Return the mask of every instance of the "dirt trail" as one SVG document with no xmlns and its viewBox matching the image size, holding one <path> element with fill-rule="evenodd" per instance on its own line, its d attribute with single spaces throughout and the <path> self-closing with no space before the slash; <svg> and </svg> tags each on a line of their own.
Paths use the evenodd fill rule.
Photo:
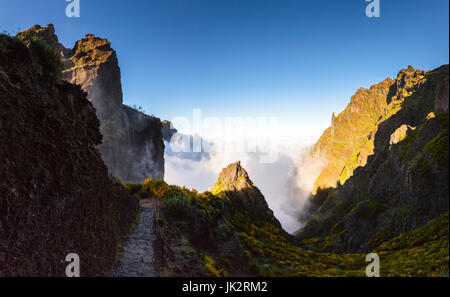
<svg viewBox="0 0 450 297">
<path fill-rule="evenodd" d="M 133 232 L 126 240 L 120 255 L 120 262 L 116 268 L 113 275 L 121 277 L 152 277 L 156 276 L 154 258 L 153 242 L 156 238 L 154 228 L 155 210 L 154 206 L 155 200 L 151 199 L 144 199 L 140 201 L 141 209 L 139 223 Z"/>
</svg>

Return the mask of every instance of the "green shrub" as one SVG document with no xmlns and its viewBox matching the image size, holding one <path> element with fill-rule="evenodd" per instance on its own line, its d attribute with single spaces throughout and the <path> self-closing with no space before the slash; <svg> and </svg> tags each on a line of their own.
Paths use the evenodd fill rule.
<svg viewBox="0 0 450 297">
<path fill-rule="evenodd" d="M 33 59 L 33 64 L 36 69 L 42 74 L 49 75 L 57 79 L 61 79 L 62 75 L 63 65 L 58 54 L 54 50 L 49 47 L 41 40 L 31 40 L 27 45 L 32 55 Z"/>
<path fill-rule="evenodd" d="M 150 178 L 145 180 L 143 185 L 142 186 L 142 192 L 144 192 L 148 194 L 151 198 L 156 198 L 161 199 L 163 198 L 171 192 L 171 187 L 161 179 L 150 179 Z"/>
<path fill-rule="evenodd" d="M 224 269 L 220 267 L 217 264 L 213 257 L 209 256 L 205 254 L 203 257 L 204 265 L 206 271 L 208 276 L 219 277 L 224 276 Z"/>
<path fill-rule="evenodd" d="M 179 219 L 183 218 L 185 219 L 190 217 L 192 212 L 192 208 L 190 203 L 186 197 L 180 193 L 173 193 L 173 194 L 166 197 L 164 201 L 163 207 L 164 213 L 170 217 L 176 218 Z"/>
<path fill-rule="evenodd" d="M 141 192 L 142 189 L 142 185 L 141 184 L 127 183 L 125 184 L 124 185 L 125 189 L 132 195 L 136 195 L 137 193 Z"/>
</svg>

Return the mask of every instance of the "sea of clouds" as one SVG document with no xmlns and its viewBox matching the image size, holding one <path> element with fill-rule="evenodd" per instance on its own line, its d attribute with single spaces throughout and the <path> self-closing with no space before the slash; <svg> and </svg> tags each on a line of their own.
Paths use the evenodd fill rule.
<svg viewBox="0 0 450 297">
<path fill-rule="evenodd" d="M 230 150 L 223 138 L 220 142 L 208 139 L 209 152 L 174 152 L 171 148 L 171 143 L 166 142 L 165 161 L 165 180 L 169 183 L 196 189 L 200 192 L 208 190 L 216 181 L 221 170 L 229 164 L 239 160 L 248 173 L 251 179 L 264 195 L 269 206 L 286 231 L 292 233 L 298 230 L 302 226 L 298 219 L 309 197 L 314 185 L 315 180 L 323 166 L 324 162 L 309 157 L 309 151 L 314 139 L 288 136 L 284 137 L 272 135 L 270 139 L 272 151 L 276 147 L 276 157 L 267 159 L 267 151 L 263 152 L 257 151 L 247 152 L 243 150 Z M 241 146 L 234 138 L 235 147 L 245 147 L 247 143 L 245 138 L 240 138 L 244 142 Z M 191 137 L 191 149 L 193 149 Z"/>
</svg>

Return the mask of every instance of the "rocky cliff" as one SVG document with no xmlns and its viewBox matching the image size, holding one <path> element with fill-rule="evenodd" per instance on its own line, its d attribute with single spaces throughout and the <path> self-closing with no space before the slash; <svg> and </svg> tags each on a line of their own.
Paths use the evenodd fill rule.
<svg viewBox="0 0 450 297">
<path fill-rule="evenodd" d="M 76 42 L 72 49 L 65 48 L 58 40 L 53 25 L 48 25 L 44 28 L 36 25 L 20 33 L 16 36 L 27 42 L 38 39 L 45 42 L 59 54 L 64 66 L 63 79 L 71 83 L 80 85 L 83 90 L 88 93 L 88 99 L 92 102 L 101 124 L 100 131 L 103 136 L 103 142 L 98 146 L 103 159 L 112 174 L 118 177 L 124 182 L 142 182 L 146 177 L 164 178 L 164 144 L 162 138 L 162 124 L 158 118 L 148 116 L 122 104 L 123 100 L 120 70 L 116 53 L 111 47 L 111 43 L 107 40 L 88 34 L 82 39 Z"/>
<path fill-rule="evenodd" d="M 411 66 L 400 71 L 396 79 L 388 79 L 368 90 L 360 89 L 343 112 L 337 116 L 332 126 L 326 130 L 312 152 L 329 162 L 316 181 L 316 192 L 312 200 L 306 225 L 296 235 L 317 250 L 350 251 L 370 251 L 394 237 L 422 226 L 449 210 L 448 165 L 449 142 L 448 137 L 448 64 L 432 71 L 415 70 Z"/>
<path fill-rule="evenodd" d="M 77 253 L 81 259 L 80 270 L 82 276 L 106 276 L 111 273 L 121 241 L 136 218 L 138 207 L 137 200 L 129 195 L 121 185 L 108 175 L 108 171 L 96 147 L 102 140 L 94 107 L 80 87 L 60 79 L 62 66 L 57 55 L 42 42 L 30 40 L 27 45 L 18 39 L 0 35 L 0 124 L 0 276 L 65 276 L 66 254 Z"/>
<path fill-rule="evenodd" d="M 368 89 L 360 88 L 352 97 L 350 102 L 343 112 L 336 116 L 332 116 L 332 124 L 323 134 L 313 148 L 312 154 L 314 159 L 320 159 L 324 161 L 326 165 L 318 177 L 315 184 L 314 192 L 319 188 L 335 187 L 337 183 L 344 183 L 351 173 L 355 166 L 364 166 L 367 160 L 367 156 L 371 154 L 373 150 L 372 137 L 381 116 L 387 105 L 387 97 L 393 80 L 388 78 L 382 82 L 372 86 Z"/>
<path fill-rule="evenodd" d="M 220 172 L 217 182 L 210 190 L 213 194 L 222 194 L 232 198 L 235 203 L 240 205 L 242 208 L 247 209 L 253 213 L 265 216 L 273 217 L 273 213 L 270 209 L 264 197 L 258 188 L 253 183 L 250 179 L 247 172 L 241 165 L 240 161 L 238 161 L 229 165 Z"/>
</svg>

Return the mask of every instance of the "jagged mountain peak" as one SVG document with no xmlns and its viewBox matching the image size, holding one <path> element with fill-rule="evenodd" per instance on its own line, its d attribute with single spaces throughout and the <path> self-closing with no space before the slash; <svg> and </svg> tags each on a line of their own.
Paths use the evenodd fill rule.
<svg viewBox="0 0 450 297">
<path fill-rule="evenodd" d="M 319 154 L 327 163 L 316 180 L 317 191 L 313 194 L 309 220 L 299 233 L 301 239 L 320 238 L 318 247 L 323 250 L 348 251 L 364 251 L 373 250 L 378 244 L 404 232 L 409 232 L 433 218 L 439 217 L 448 207 L 448 64 L 431 71 L 417 70 L 411 66 L 401 70 L 391 84 L 384 85 L 378 93 L 369 94 L 357 93 L 348 107 L 333 120 L 332 127 L 327 129 L 314 147 Z M 363 226 L 371 226 L 362 232 Z M 333 237 L 339 240 L 326 241 Z M 326 242 L 334 242 L 328 247 Z"/>
<path fill-rule="evenodd" d="M 221 189 L 229 191 L 231 190 L 235 190 L 237 191 L 254 186 L 253 182 L 251 181 L 247 172 L 242 166 L 240 160 L 229 165 L 223 169 L 219 175 L 218 182 L 217 180 L 216 185 L 221 185 Z"/>
<path fill-rule="evenodd" d="M 121 81 L 121 75 L 117 57 L 115 50 L 111 48 L 111 42 L 106 39 L 98 37 L 91 33 L 85 35 L 85 37 L 75 42 L 74 48 L 66 48 L 59 42 L 53 25 L 48 23 L 47 27 L 43 27 L 36 25 L 17 34 L 18 37 L 26 42 L 33 40 L 40 40 L 44 42 L 51 48 L 60 55 L 61 61 L 64 65 L 63 79 L 71 83 L 79 85 L 88 93 L 88 98 L 93 104 L 96 110 L 97 115 L 101 121 L 108 118 L 116 112 L 121 107 L 123 100 Z"/>
<path fill-rule="evenodd" d="M 23 31 L 17 34 L 17 37 L 26 42 L 32 40 L 41 40 L 45 42 L 49 46 L 55 50 L 62 58 L 70 54 L 70 50 L 65 48 L 59 41 L 57 36 L 55 33 L 55 29 L 53 24 L 49 24 L 45 27 L 41 27 L 40 25 L 35 25 L 30 28 Z"/>
<path fill-rule="evenodd" d="M 237 162 L 230 164 L 222 170 L 215 185 L 209 190 L 213 193 L 219 195 L 225 193 L 227 197 L 232 199 L 236 203 L 252 213 L 273 218 L 273 213 L 270 209 L 262 193 L 254 184 L 251 180 L 247 172 L 242 165 L 240 161 Z M 278 226 L 279 222 L 277 222 Z"/>
<path fill-rule="evenodd" d="M 237 161 L 235 162 L 230 164 L 222 170 L 219 176 L 223 179 L 230 179 L 235 180 L 240 177 L 244 176 L 248 178 L 248 174 L 241 164 L 241 161 Z"/>
<path fill-rule="evenodd" d="M 402 69 L 399 71 L 399 75 L 401 73 L 405 73 L 405 74 L 409 73 L 413 73 L 417 71 L 416 70 L 413 66 L 409 65 L 408 66 L 408 67 L 404 69 Z"/>
<path fill-rule="evenodd" d="M 118 177 L 125 182 L 141 182 L 146 178 L 164 178 L 164 145 L 162 140 L 161 123 L 159 119 L 143 115 L 138 111 L 123 105 L 123 97 L 121 79 L 121 73 L 116 52 L 111 46 L 111 41 L 98 37 L 91 33 L 87 34 L 75 43 L 73 48 L 68 49 L 59 43 L 53 25 L 49 24 L 46 28 L 36 25 L 16 35 L 26 43 L 36 40 L 41 40 L 56 52 L 57 52 L 64 67 L 62 74 L 63 80 L 79 86 L 88 94 L 87 99 L 92 102 L 101 125 L 100 130 L 103 137 L 102 143 L 98 148 L 104 161 L 113 175 Z"/>
<path fill-rule="evenodd" d="M 331 127 L 326 130 L 314 147 L 313 154 L 316 158 L 325 159 L 327 164 L 318 177 L 314 189 L 313 194 L 319 188 L 336 187 L 338 182 L 343 183 L 351 176 L 354 169 L 366 164 L 368 156 L 373 154 L 374 146 L 374 136 L 380 124 L 399 110 L 404 99 L 410 96 L 424 85 L 429 71 L 420 70 L 408 65 L 408 67 L 399 71 L 395 79 L 387 78 L 377 84 L 372 85 L 369 89 L 359 88 L 351 98 L 350 102 L 344 110 L 336 116 Z M 441 109 L 445 111 L 445 94 L 441 104 Z"/>
<path fill-rule="evenodd" d="M 74 49 L 75 51 L 80 52 L 88 52 L 92 50 L 101 48 L 101 50 L 114 52 L 114 51 L 111 47 L 111 43 L 108 39 L 99 37 L 91 33 L 87 33 L 85 37 L 80 40 L 76 42 Z"/>
</svg>

